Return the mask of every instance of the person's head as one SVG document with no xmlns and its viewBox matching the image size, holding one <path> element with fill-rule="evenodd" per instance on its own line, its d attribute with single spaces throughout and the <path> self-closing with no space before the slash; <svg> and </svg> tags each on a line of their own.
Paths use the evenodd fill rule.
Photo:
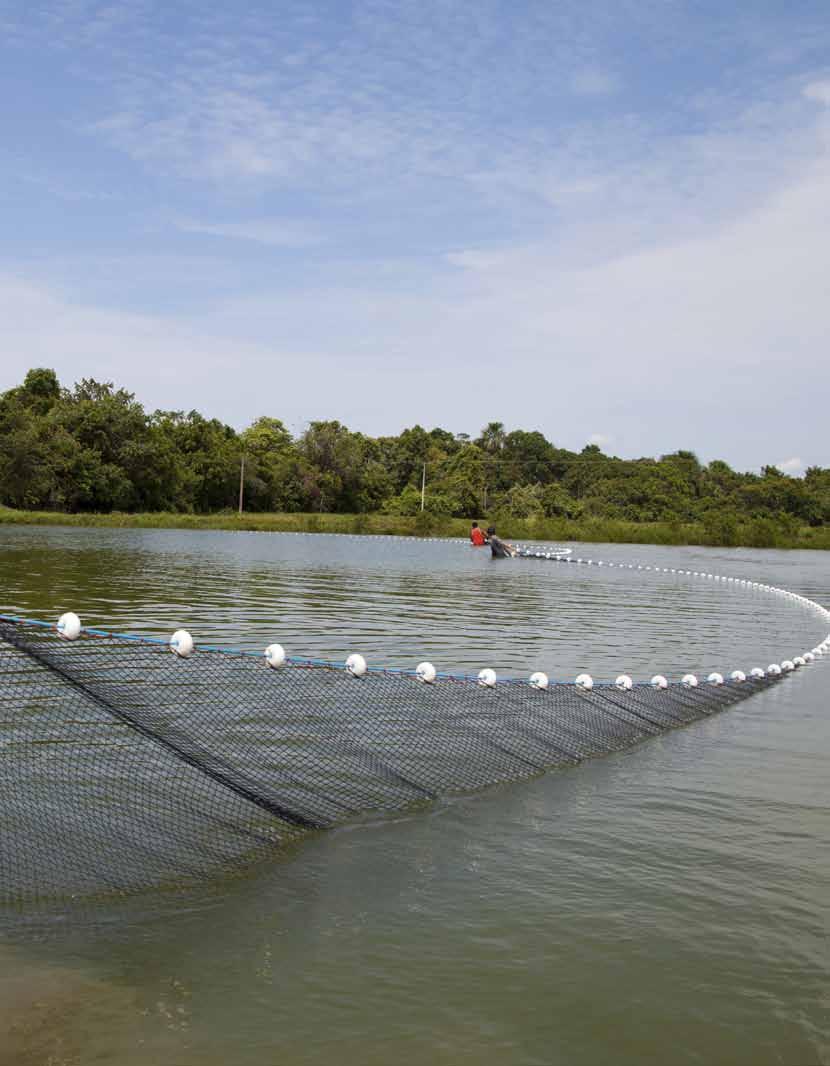
<svg viewBox="0 0 830 1066">
<path fill-rule="evenodd" d="M 496 534 L 496 530 L 494 526 L 490 526 L 487 530 L 487 536 L 491 536 Z"/>
<path fill-rule="evenodd" d="M 473 521 L 472 524 L 472 528 L 474 529 L 478 528 L 478 523 L 475 521 Z"/>
</svg>

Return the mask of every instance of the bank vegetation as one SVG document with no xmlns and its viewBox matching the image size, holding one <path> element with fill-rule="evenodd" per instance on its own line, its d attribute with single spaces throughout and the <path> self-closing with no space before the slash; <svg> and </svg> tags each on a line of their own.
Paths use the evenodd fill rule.
<svg viewBox="0 0 830 1066">
<path fill-rule="evenodd" d="M 465 536 L 471 519 L 494 521 L 506 536 L 523 539 L 830 548 L 830 470 L 813 466 L 799 479 L 767 465 L 758 473 L 740 473 L 719 459 L 703 465 L 691 451 L 681 450 L 657 458 L 619 459 L 590 444 L 578 452 L 557 447 L 537 431 L 507 430 L 499 423 L 489 423 L 476 438 L 439 428 L 410 427 L 396 436 L 368 437 L 334 421 L 314 421 L 295 439 L 278 418 L 262 416 L 241 432 L 195 411 L 146 411 L 132 393 L 88 378 L 64 389 L 51 369 L 31 369 L 22 384 L 0 396 L 0 521 L 118 526 L 249 529 Z M 236 513 L 241 488 L 245 511 Z"/>
</svg>

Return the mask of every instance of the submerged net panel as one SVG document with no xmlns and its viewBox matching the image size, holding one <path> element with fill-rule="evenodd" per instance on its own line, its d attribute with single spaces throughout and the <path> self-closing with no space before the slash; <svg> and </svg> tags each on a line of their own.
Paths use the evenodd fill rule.
<svg viewBox="0 0 830 1066">
<path fill-rule="evenodd" d="M 0 894 L 6 901 L 132 891 L 151 886 L 179 885 L 244 866 L 307 831 L 329 827 L 363 812 L 396 810 L 446 795 L 525 777 L 630 746 L 657 733 L 705 717 L 776 682 L 771 676 L 696 688 L 598 685 L 590 690 L 560 683 L 540 692 L 526 683 L 502 682 L 489 689 L 470 679 L 443 678 L 426 685 L 411 674 L 379 671 L 357 679 L 341 669 L 292 664 L 273 671 L 251 654 L 200 650 L 190 659 L 177 658 L 163 645 L 108 635 L 61 641 L 51 629 L 0 620 Z"/>
</svg>

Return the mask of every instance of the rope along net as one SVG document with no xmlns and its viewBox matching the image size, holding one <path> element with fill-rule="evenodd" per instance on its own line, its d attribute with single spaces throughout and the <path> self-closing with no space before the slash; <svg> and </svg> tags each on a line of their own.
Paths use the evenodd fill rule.
<svg viewBox="0 0 830 1066">
<path fill-rule="evenodd" d="M 171 654 L 167 643 L 86 629 L 74 640 L 61 639 L 53 625 L 0 616 L 0 898 L 5 902 L 129 892 L 153 886 L 180 886 L 246 866 L 310 830 L 325 829 L 361 813 L 391 811 L 500 782 L 512 781 L 631 746 L 649 737 L 709 715 L 778 682 L 793 664 L 704 681 L 605 682 L 551 683 L 539 689 L 525 681 L 441 675 L 428 684 L 414 671 L 373 669 L 355 677 L 338 664 L 288 658 L 279 669 L 270 669 L 262 655 L 201 647 L 189 658 Z M 830 651 L 829 637 L 798 661 L 800 666 Z M 801 597 L 794 597 L 826 618 L 825 609 Z"/>
</svg>

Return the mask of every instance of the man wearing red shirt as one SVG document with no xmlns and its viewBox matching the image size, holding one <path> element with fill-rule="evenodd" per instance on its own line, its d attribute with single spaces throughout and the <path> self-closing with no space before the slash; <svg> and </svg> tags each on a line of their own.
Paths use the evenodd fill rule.
<svg viewBox="0 0 830 1066">
<path fill-rule="evenodd" d="M 484 534 L 479 527 L 477 522 L 473 522 L 470 534 L 470 539 L 473 546 L 484 546 L 487 542 Z"/>
</svg>

